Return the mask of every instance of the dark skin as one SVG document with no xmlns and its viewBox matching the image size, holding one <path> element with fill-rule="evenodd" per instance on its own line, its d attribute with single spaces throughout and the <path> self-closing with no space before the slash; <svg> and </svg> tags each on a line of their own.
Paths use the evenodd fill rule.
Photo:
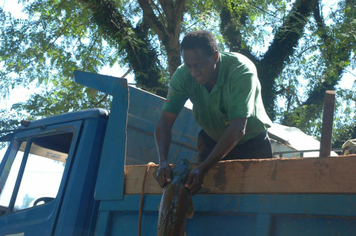
<svg viewBox="0 0 356 236">
<path fill-rule="evenodd" d="M 242 137 L 244 136 L 247 122 L 247 118 L 237 118 L 239 119 L 230 120 L 229 125 L 206 160 L 193 169 L 192 169 L 186 182 L 184 187 L 188 188 L 191 194 L 195 194 L 202 188 L 204 175 L 233 149 Z M 209 92 L 212 90 L 216 83 L 218 77 L 219 61 L 219 53 L 215 52 L 213 56 L 208 56 L 202 49 L 182 50 L 184 62 L 193 78 L 194 78 L 196 82 L 205 86 Z M 171 131 L 178 114 L 171 113 L 163 110 L 162 113 L 156 125 L 155 132 L 155 138 L 159 159 L 159 167 L 157 172 L 156 179 L 162 188 L 166 185 L 171 182 L 171 169 L 167 161 L 168 159 L 168 153 L 171 142 Z"/>
</svg>

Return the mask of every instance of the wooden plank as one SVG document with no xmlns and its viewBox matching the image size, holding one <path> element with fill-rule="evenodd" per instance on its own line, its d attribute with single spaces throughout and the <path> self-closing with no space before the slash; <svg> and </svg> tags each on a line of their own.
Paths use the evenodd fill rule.
<svg viewBox="0 0 356 236">
<path fill-rule="evenodd" d="M 221 162 L 212 168 L 206 175 L 204 179 L 204 185 L 199 193 L 210 194 L 227 194 L 262 193 L 270 194 L 283 193 L 356 193 L 356 171 L 353 170 L 356 165 L 356 155 L 347 155 L 349 156 L 318 158 L 297 158 L 275 159 L 249 160 L 241 160 Z M 125 194 L 141 194 L 142 183 L 146 169 L 145 165 L 125 166 Z M 150 167 L 145 185 L 145 194 L 161 194 L 162 190 L 154 178 L 158 167 L 159 166 L 155 165 Z"/>
<path fill-rule="evenodd" d="M 325 94 L 324 105 L 323 115 L 322 128 L 321 134 L 320 151 L 320 157 L 325 157 L 330 156 L 331 150 L 331 143 L 332 133 L 333 121 L 335 105 L 335 91 L 328 90 Z"/>
</svg>

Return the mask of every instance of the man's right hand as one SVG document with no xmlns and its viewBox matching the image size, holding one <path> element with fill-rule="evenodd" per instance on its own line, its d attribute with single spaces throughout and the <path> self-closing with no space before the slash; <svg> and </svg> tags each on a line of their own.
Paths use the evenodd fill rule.
<svg viewBox="0 0 356 236">
<path fill-rule="evenodd" d="M 162 188 L 164 187 L 171 182 L 171 169 L 169 165 L 170 164 L 160 164 L 156 174 L 156 179 L 159 184 L 161 187 Z"/>
<path fill-rule="evenodd" d="M 167 161 L 168 159 L 169 149 L 171 142 L 171 131 L 174 123 L 178 115 L 178 114 L 171 113 L 166 111 L 162 111 L 162 113 L 155 127 L 155 139 L 158 155 L 159 162 L 159 166 L 158 170 L 156 174 L 156 179 L 159 184 L 162 188 L 172 181 L 171 176 L 171 169 Z"/>
</svg>

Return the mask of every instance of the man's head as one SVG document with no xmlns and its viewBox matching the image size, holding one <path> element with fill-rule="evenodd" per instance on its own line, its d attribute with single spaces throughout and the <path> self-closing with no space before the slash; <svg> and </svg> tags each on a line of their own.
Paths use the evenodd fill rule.
<svg viewBox="0 0 356 236">
<path fill-rule="evenodd" d="M 202 30 L 200 31 L 193 31 L 188 33 L 183 39 L 181 43 L 181 52 L 183 55 L 183 50 L 191 49 L 200 49 L 204 52 L 205 52 L 207 56 L 212 56 L 215 52 L 219 52 L 218 46 L 216 42 L 216 40 L 213 34 L 212 33 L 207 31 Z"/>
<path fill-rule="evenodd" d="M 184 62 L 193 78 L 197 81 L 196 82 L 202 85 L 206 85 L 212 88 L 215 84 L 217 80 L 218 74 L 219 52 L 218 47 L 216 41 L 214 37 L 210 32 L 206 31 L 194 31 L 187 34 L 184 38 L 181 44 L 181 53 L 183 57 Z"/>
</svg>

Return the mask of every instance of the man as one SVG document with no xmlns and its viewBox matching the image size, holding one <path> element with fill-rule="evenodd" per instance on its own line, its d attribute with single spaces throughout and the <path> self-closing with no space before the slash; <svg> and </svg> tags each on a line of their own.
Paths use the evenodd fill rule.
<svg viewBox="0 0 356 236">
<path fill-rule="evenodd" d="M 197 160 L 199 165 L 191 171 L 185 185 L 193 195 L 202 187 L 204 174 L 213 166 L 221 160 L 249 158 L 272 158 L 271 146 L 266 131 L 271 122 L 264 109 L 261 96 L 261 89 L 255 66 L 249 59 L 238 53 L 220 53 L 214 36 L 208 31 L 194 31 L 186 35 L 181 44 L 181 52 L 184 62 L 176 71 L 172 77 L 168 94 L 161 116 L 156 125 L 155 132 L 155 137 L 159 158 L 159 167 L 156 178 L 162 188 L 171 181 L 171 171 L 168 161 L 168 152 L 171 141 L 171 133 L 172 127 L 179 113 L 188 98 L 193 102 L 193 113 L 197 122 L 202 128 L 197 140 L 199 153 Z"/>
</svg>

